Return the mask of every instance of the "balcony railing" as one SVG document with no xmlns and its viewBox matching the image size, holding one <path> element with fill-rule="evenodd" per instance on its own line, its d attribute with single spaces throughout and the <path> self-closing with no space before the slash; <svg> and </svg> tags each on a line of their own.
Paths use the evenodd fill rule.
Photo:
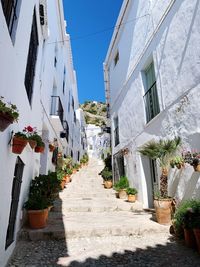
<svg viewBox="0 0 200 267">
<path fill-rule="evenodd" d="M 145 93 L 144 97 L 144 101 L 146 110 L 146 117 L 148 123 L 151 119 L 153 119 L 159 112 L 160 114 L 160 109 L 159 104 L 157 91 L 156 82 L 149 88 L 149 90 Z"/>
<path fill-rule="evenodd" d="M 63 118 L 64 112 L 62 104 L 59 96 L 52 96 L 51 99 L 51 114 L 49 115 L 53 116 L 57 116 L 59 117 L 62 124 L 63 126 L 64 121 L 63 123 Z"/>
</svg>

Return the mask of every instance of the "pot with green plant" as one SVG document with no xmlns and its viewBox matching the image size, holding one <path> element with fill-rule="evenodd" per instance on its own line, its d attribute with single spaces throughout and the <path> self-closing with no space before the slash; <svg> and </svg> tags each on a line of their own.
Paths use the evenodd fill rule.
<svg viewBox="0 0 200 267">
<path fill-rule="evenodd" d="M 174 215 L 174 229 L 177 236 L 177 237 L 182 238 L 184 237 L 185 241 L 185 244 L 189 247 L 196 248 L 196 244 L 198 244 L 198 240 L 199 239 L 195 240 L 195 229 L 196 229 L 200 228 L 200 200 L 191 199 L 183 201 L 179 206 L 178 206 Z"/>
<path fill-rule="evenodd" d="M 31 127 L 30 125 L 26 127 L 24 127 L 23 132 L 27 137 L 28 142 L 32 149 L 36 149 L 35 148 L 37 145 L 36 139 L 35 141 L 32 137 L 37 134 L 37 130 L 36 127 Z"/>
<path fill-rule="evenodd" d="M 29 224 L 31 228 L 36 229 L 44 228 L 46 225 L 48 217 L 48 208 L 52 203 L 51 196 L 50 198 L 48 187 L 46 183 L 46 175 L 45 177 L 41 175 L 40 175 L 31 181 L 28 200 L 26 201 L 24 205 L 25 209 L 27 209 Z"/>
<path fill-rule="evenodd" d="M 3 97 L 1 95 L 0 100 L 0 131 L 2 131 L 2 132 L 11 124 L 18 121 L 19 114 L 17 109 L 16 105 L 13 104 L 8 102 L 5 102 Z"/>
<path fill-rule="evenodd" d="M 121 176 L 119 181 L 114 184 L 114 188 L 118 193 L 119 198 L 122 199 L 126 199 L 127 197 L 127 193 L 126 191 L 129 186 L 129 182 L 127 177 L 125 176 Z"/>
<path fill-rule="evenodd" d="M 180 169 L 184 167 L 184 162 L 185 164 L 184 159 L 182 156 L 177 156 L 173 157 L 170 161 L 170 165 L 172 168 L 177 167 L 177 169 Z"/>
<path fill-rule="evenodd" d="M 136 200 L 136 195 L 138 192 L 136 188 L 130 188 L 129 186 L 126 190 L 128 197 L 128 202 L 135 202 Z"/>
<path fill-rule="evenodd" d="M 112 188 L 113 183 L 112 182 L 112 171 L 108 170 L 107 167 L 103 169 L 101 173 L 102 176 L 104 180 L 104 188 L 108 189 Z"/>
<path fill-rule="evenodd" d="M 21 132 L 18 132 L 14 134 L 12 141 L 12 152 L 16 154 L 21 154 L 24 149 L 26 146 L 28 141 L 26 136 L 25 134 Z"/>
<path fill-rule="evenodd" d="M 45 148 L 45 144 L 42 139 L 41 136 L 40 136 L 36 133 L 35 133 L 31 136 L 31 140 L 33 140 L 37 142 L 37 144 L 34 150 L 36 153 L 43 153 Z"/>
<path fill-rule="evenodd" d="M 170 162 L 175 155 L 181 143 L 181 141 L 180 137 L 176 137 L 173 139 L 167 139 L 165 140 L 161 139 L 158 141 L 151 141 L 142 146 L 138 151 L 143 155 L 149 157 L 149 158 L 154 160 L 158 160 L 159 164 L 161 168 L 161 173 L 159 185 L 158 194 L 154 196 L 154 206 L 155 206 L 157 222 L 161 224 L 171 224 L 172 199 L 173 198 L 168 196 L 168 169 L 170 165 Z"/>
</svg>

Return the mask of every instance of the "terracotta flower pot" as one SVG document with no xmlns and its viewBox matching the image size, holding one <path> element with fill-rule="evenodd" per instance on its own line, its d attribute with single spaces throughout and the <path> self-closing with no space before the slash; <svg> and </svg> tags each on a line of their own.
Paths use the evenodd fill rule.
<svg viewBox="0 0 200 267">
<path fill-rule="evenodd" d="M 51 144 L 49 144 L 49 151 L 52 152 L 55 150 L 55 146 Z"/>
<path fill-rule="evenodd" d="M 108 189 L 112 188 L 113 183 L 112 182 L 111 180 L 106 180 L 108 181 L 104 181 L 104 188 Z"/>
<path fill-rule="evenodd" d="M 157 221 L 160 225 L 161 224 L 167 225 L 171 223 L 171 219 L 172 203 L 172 199 L 155 199 L 154 202 L 154 206 L 156 211 L 156 215 Z"/>
<path fill-rule="evenodd" d="M 120 189 L 122 190 L 119 190 L 118 194 L 119 192 L 119 198 L 122 199 L 127 199 L 127 193 L 125 189 Z"/>
<path fill-rule="evenodd" d="M 200 164 L 193 166 L 194 167 L 194 171 L 199 172 L 200 172 Z"/>
<path fill-rule="evenodd" d="M 37 153 L 43 153 L 45 148 L 46 147 L 41 146 L 40 148 L 40 146 L 36 146 L 34 151 Z"/>
<path fill-rule="evenodd" d="M 47 209 L 39 210 L 28 210 L 28 214 L 29 224 L 32 229 L 37 229 L 44 228 L 46 225 L 47 220 L 48 216 L 48 207 Z"/>
<path fill-rule="evenodd" d="M 199 254 L 200 252 L 200 229 L 193 229 L 194 234 L 195 236 L 196 242 L 198 249 Z"/>
<path fill-rule="evenodd" d="M 13 123 L 14 119 L 10 116 L 9 115 L 9 114 L 4 113 L 0 112 L 0 131 L 1 131 L 3 132 L 9 125 Z"/>
<path fill-rule="evenodd" d="M 36 145 L 37 147 L 37 142 L 33 140 L 28 140 L 28 142 L 32 149 L 35 149 Z"/>
<path fill-rule="evenodd" d="M 188 229 L 184 228 L 184 237 L 186 246 L 187 246 L 191 248 L 196 248 L 196 241 L 195 236 L 193 230 L 194 229 Z"/>
<path fill-rule="evenodd" d="M 129 194 L 128 197 L 128 202 L 135 202 L 136 200 L 136 195 L 133 195 Z"/>
<path fill-rule="evenodd" d="M 18 137 L 14 136 L 13 138 L 12 145 L 12 152 L 16 154 L 21 154 L 23 150 L 27 144 L 28 141 L 25 139 Z"/>
</svg>

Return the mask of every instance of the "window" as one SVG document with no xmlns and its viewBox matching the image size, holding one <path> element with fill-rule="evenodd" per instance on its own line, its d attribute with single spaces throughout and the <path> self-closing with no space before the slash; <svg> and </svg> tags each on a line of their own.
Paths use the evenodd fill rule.
<svg viewBox="0 0 200 267">
<path fill-rule="evenodd" d="M 31 33 L 30 41 L 29 45 L 29 49 L 27 61 L 25 77 L 25 86 L 29 102 L 31 104 L 33 89 L 33 84 L 34 80 L 36 63 L 37 59 L 38 42 L 37 23 L 36 18 L 36 14 L 35 10 L 34 10 L 32 26 Z"/>
<path fill-rule="evenodd" d="M 74 99 L 72 95 L 72 106 L 74 110 Z"/>
<path fill-rule="evenodd" d="M 118 50 L 114 58 L 114 66 L 116 66 L 119 60 L 119 52 Z"/>
<path fill-rule="evenodd" d="M 119 128 L 118 115 L 115 119 L 114 117 L 114 139 L 115 145 L 116 147 L 119 143 Z"/>
<path fill-rule="evenodd" d="M 3 12 L 5 17 L 8 28 L 8 30 L 12 39 L 12 41 L 15 37 L 16 30 L 17 26 L 19 10 L 20 5 L 21 1 L 22 0 L 1 0 Z"/>
<path fill-rule="evenodd" d="M 64 67 L 63 81 L 63 95 L 65 92 L 65 86 L 66 72 L 66 68 Z"/>
<path fill-rule="evenodd" d="M 76 114 L 74 110 L 74 123 L 76 123 Z"/>
<path fill-rule="evenodd" d="M 158 97 L 156 84 L 156 80 L 155 75 L 154 66 L 153 62 L 152 62 L 145 71 L 146 88 L 144 97 L 144 101 L 146 110 L 146 116 L 147 122 L 148 122 L 154 118 L 160 111 Z"/>
</svg>

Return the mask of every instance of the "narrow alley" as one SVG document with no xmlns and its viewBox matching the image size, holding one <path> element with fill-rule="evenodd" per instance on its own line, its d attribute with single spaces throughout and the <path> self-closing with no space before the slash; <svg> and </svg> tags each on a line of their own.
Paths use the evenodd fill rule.
<svg viewBox="0 0 200 267">
<path fill-rule="evenodd" d="M 77 266 L 161 266 L 169 266 L 196 267 L 200 266 L 200 260 L 199 255 L 186 247 L 182 243 L 177 243 L 169 233 L 169 226 L 164 226 L 159 224 L 152 220 L 152 214 L 142 210 L 142 206 L 139 202 L 129 203 L 124 200 L 116 198 L 114 189 L 104 189 L 103 185 L 103 181 L 99 173 L 102 169 L 103 165 L 101 161 L 94 159 L 90 159 L 88 166 L 85 166 L 78 172 L 72 176 L 72 180 L 60 194 L 50 213 L 47 228 L 36 230 L 32 230 L 25 228 L 21 231 L 19 240 L 12 258 L 8 265 L 10 267 L 22 267 L 26 266 L 30 267 Z"/>
</svg>

